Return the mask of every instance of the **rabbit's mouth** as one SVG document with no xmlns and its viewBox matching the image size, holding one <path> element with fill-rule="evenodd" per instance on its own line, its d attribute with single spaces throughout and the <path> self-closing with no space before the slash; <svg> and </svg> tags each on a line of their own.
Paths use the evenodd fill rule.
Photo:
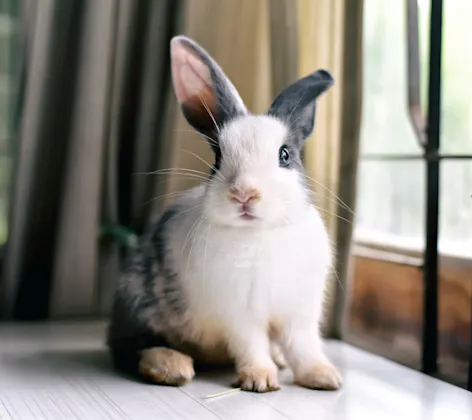
<svg viewBox="0 0 472 420">
<path fill-rule="evenodd" d="M 252 220 L 256 219 L 256 216 L 253 215 L 251 211 L 252 210 L 251 206 L 252 207 L 248 202 L 245 202 L 241 204 L 240 209 L 241 213 L 239 215 L 240 218 L 244 220 Z"/>
<path fill-rule="evenodd" d="M 253 215 L 249 213 L 245 212 L 239 215 L 241 216 L 239 216 L 241 219 L 250 221 L 255 219 L 257 218 Z"/>
</svg>

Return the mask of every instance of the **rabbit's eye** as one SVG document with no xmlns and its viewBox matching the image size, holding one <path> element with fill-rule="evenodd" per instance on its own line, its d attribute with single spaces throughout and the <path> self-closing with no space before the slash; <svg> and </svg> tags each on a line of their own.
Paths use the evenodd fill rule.
<svg viewBox="0 0 472 420">
<path fill-rule="evenodd" d="M 282 146 L 279 151 L 279 166 L 283 167 L 287 167 L 289 165 L 290 161 L 290 154 L 288 149 L 286 146 Z"/>
</svg>

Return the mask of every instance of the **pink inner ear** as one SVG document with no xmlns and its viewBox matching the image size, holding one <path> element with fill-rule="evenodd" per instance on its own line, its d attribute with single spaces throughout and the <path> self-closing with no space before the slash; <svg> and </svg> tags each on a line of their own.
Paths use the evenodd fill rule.
<svg viewBox="0 0 472 420">
<path fill-rule="evenodd" d="M 172 47 L 171 51 L 172 65 L 172 76 L 174 85 L 175 93 L 179 102 L 195 109 L 204 108 L 203 100 L 213 113 L 215 107 L 215 96 L 211 84 L 211 77 L 209 69 L 193 51 L 181 43 L 177 41 Z"/>
</svg>

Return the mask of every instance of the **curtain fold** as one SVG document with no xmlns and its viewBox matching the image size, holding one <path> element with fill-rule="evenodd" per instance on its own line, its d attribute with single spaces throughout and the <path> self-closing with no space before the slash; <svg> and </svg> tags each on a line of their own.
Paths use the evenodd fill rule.
<svg viewBox="0 0 472 420">
<path fill-rule="evenodd" d="M 60 317 L 70 313 L 79 315 L 94 313 L 96 309 L 96 274 L 99 262 L 98 241 L 101 187 L 111 85 L 110 84 L 114 57 L 113 50 L 115 42 L 116 11 L 112 2 L 108 1 L 83 1 L 84 7 L 78 53 L 77 74 L 75 81 L 75 91 L 68 133 L 69 148 L 63 156 L 65 168 L 62 174 L 63 180 L 60 199 L 58 205 L 58 221 L 55 246 L 52 250 L 54 256 L 49 313 L 50 317 Z"/>
<path fill-rule="evenodd" d="M 28 9 L 29 0 L 25 0 L 24 7 L 28 12 L 24 21 L 25 61 L 24 102 L 17 141 L 19 145 L 11 209 L 10 233 L 6 249 L 4 271 L 3 315 L 20 319 L 35 319 L 104 314 L 108 311 L 120 262 L 119 226 L 123 225 L 137 232 L 141 231 L 150 211 L 144 204 L 151 199 L 153 184 L 152 178 L 139 179 L 135 173 L 152 171 L 159 159 L 158 140 L 169 89 L 164 89 L 169 83 L 167 51 L 180 1 L 84 0 L 46 0 L 36 3 L 34 9 Z"/>
<path fill-rule="evenodd" d="M 70 116 L 76 65 L 78 33 L 77 28 L 82 16 L 81 3 L 67 0 L 57 3 L 52 0 L 46 0 L 35 7 L 35 17 L 27 19 L 32 26 L 27 28 L 26 50 L 23 108 L 18 137 L 16 141 L 17 146 L 13 192 L 11 200 L 9 235 L 5 253 L 5 261 L 2 278 L 4 291 L 2 309 L 6 317 L 29 318 L 44 317 L 47 312 L 55 235 L 62 178 L 56 176 L 63 171 L 63 157 L 67 149 L 67 129 Z M 68 89 L 62 90 L 65 85 Z"/>
<path fill-rule="evenodd" d="M 361 88 L 362 0 L 349 1 L 333 0 L 326 2 L 307 0 L 276 0 L 271 2 L 271 20 L 272 67 L 280 67 L 275 74 L 274 85 L 278 89 L 320 68 L 325 68 L 333 74 L 335 85 L 320 101 L 317 111 L 314 134 L 306 142 L 303 159 L 315 196 L 315 202 L 327 225 L 335 250 L 335 264 L 330 285 L 325 331 L 328 336 L 338 338 L 342 337 L 344 310 L 349 291 L 350 255 L 354 212 L 359 136 Z M 285 36 L 279 37 L 276 28 L 285 28 Z M 297 59 L 297 67 L 292 61 Z"/>
<path fill-rule="evenodd" d="M 289 84 L 294 82 L 300 76 L 300 44 L 299 39 L 300 25 L 298 19 L 299 4 L 291 0 L 273 0 L 269 3 L 270 33 L 270 46 L 272 77 L 272 96 L 275 96 L 286 88 Z"/>
<path fill-rule="evenodd" d="M 343 58 L 342 75 L 343 96 L 341 105 L 340 144 L 338 178 L 336 191 L 339 198 L 337 205 L 337 213 L 340 219 L 336 235 L 337 253 L 336 270 L 340 283 L 335 283 L 336 287 L 335 299 L 332 312 L 330 332 L 333 337 L 342 339 L 345 329 L 347 310 L 349 306 L 350 288 L 350 280 L 353 274 L 353 259 L 351 253 L 354 229 L 360 140 L 362 102 L 363 58 L 363 28 L 364 0 L 346 2 L 342 17 L 342 25 L 344 29 L 342 54 Z"/>
</svg>

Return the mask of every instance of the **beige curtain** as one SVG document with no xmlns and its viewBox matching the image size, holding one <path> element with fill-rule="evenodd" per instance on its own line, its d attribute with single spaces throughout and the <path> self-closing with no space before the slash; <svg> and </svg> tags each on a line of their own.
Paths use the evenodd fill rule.
<svg viewBox="0 0 472 420">
<path fill-rule="evenodd" d="M 333 74 L 336 83 L 320 104 L 313 138 L 307 142 L 304 158 L 306 167 L 316 194 L 315 200 L 327 223 L 336 251 L 336 262 L 331 287 L 326 332 L 330 337 L 342 338 L 345 310 L 348 303 L 351 262 L 350 254 L 355 210 L 356 179 L 361 115 L 362 76 L 362 26 L 363 0 L 333 0 L 327 1 L 297 0 L 299 29 L 299 51 L 300 75 L 306 74 L 317 68 L 326 68 Z"/>
</svg>

